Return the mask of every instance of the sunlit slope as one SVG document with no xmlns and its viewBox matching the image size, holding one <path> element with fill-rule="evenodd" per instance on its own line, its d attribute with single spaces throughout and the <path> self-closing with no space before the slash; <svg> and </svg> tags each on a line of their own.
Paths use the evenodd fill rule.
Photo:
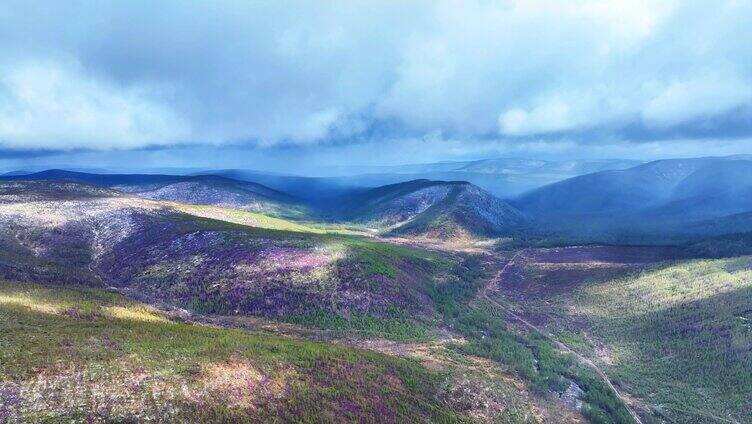
<svg viewBox="0 0 752 424">
<path fill-rule="evenodd" d="M 618 279 L 604 284 L 585 287 L 577 293 L 576 301 L 584 314 L 592 323 L 592 333 L 607 346 L 613 356 L 612 371 L 644 398 L 653 402 L 657 411 L 677 422 L 706 422 L 714 416 L 746 422 L 752 420 L 750 400 L 752 396 L 752 257 L 731 259 L 691 261 L 663 266 L 632 278 Z"/>
<path fill-rule="evenodd" d="M 389 244 L 364 238 L 329 232 L 290 221 L 240 210 L 152 201 L 105 191 L 94 196 L 79 194 L 92 186 L 69 183 L 26 183 L 24 196 L 0 191 L 0 276 L 10 279 L 58 284 L 83 284 L 93 286 L 113 286 L 149 301 L 164 301 L 205 313 L 258 315 L 290 320 L 316 317 L 314 321 L 324 323 L 335 317 L 363 317 L 361 328 L 381 323 L 395 336 L 406 333 L 417 334 L 407 323 L 415 320 L 434 321 L 436 313 L 426 292 L 435 281 L 452 281 L 458 269 L 465 267 L 462 257 Z"/>
<path fill-rule="evenodd" d="M 308 233 L 317 233 L 322 234 L 327 232 L 319 228 L 315 228 L 284 219 L 249 211 L 231 208 L 205 205 L 194 205 L 179 203 L 172 205 L 178 211 L 195 216 L 233 223 L 251 227 L 275 230 Z"/>
<path fill-rule="evenodd" d="M 97 174 L 56 170 L 46 170 L 38 173 L 0 177 L 0 182 L 30 182 L 35 181 L 70 182 L 111 189 L 133 194 L 143 198 L 177 202 L 188 204 L 217 206 L 288 217 L 299 217 L 308 214 L 308 208 L 294 197 L 254 182 L 236 180 L 224 177 L 212 175 L 184 176 L 179 175 L 139 174 Z"/>
<path fill-rule="evenodd" d="M 661 258 L 654 248 L 641 247 L 623 248 L 595 248 L 591 251 L 606 251 L 608 255 L 593 256 L 589 261 L 585 249 L 571 248 L 524 254 L 513 274 L 519 279 L 504 287 L 504 296 L 515 301 L 520 312 L 602 366 L 624 390 L 639 398 L 638 407 L 646 416 L 677 423 L 748 422 L 752 420 L 750 405 L 752 391 L 752 257 L 746 256 L 726 259 L 696 260 Z M 640 251 L 643 258 L 651 258 L 651 263 L 641 263 Z"/>
<path fill-rule="evenodd" d="M 440 400 L 444 377 L 413 362 L 366 351 L 326 344 L 286 339 L 274 336 L 177 323 L 164 318 L 144 305 L 98 289 L 55 289 L 26 284 L 0 282 L 0 394 L 0 420 L 14 422 L 120 422 L 124 421 L 201 422 L 295 421 L 304 422 L 458 422 L 461 418 Z"/>
</svg>

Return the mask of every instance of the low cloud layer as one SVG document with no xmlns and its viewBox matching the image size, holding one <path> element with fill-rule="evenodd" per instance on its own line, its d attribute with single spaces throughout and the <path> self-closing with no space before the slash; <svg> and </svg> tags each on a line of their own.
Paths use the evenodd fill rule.
<svg viewBox="0 0 752 424">
<path fill-rule="evenodd" d="M 729 0 L 716 2 L 656 0 L 529 1 L 303 2 L 170 1 L 82 2 L 9 1 L 0 12 L 0 149 L 111 150 L 191 144 L 272 146 L 291 145 L 335 145 L 404 139 L 448 138 L 453 140 L 526 145 L 564 142 L 590 146 L 684 140 L 723 139 L 745 143 L 752 135 L 752 25 L 752 1 Z"/>
</svg>

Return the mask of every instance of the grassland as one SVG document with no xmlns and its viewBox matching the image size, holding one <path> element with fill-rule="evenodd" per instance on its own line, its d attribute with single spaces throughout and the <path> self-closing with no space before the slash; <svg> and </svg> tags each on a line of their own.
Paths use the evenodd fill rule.
<svg viewBox="0 0 752 424">
<path fill-rule="evenodd" d="M 176 210 L 192 215 L 202 217 L 258 228 L 284 231 L 321 234 L 326 233 L 326 230 L 307 226 L 292 221 L 274 217 L 264 214 L 237 209 L 214 206 L 179 204 L 173 204 Z"/>
<path fill-rule="evenodd" d="M 430 371 L 411 361 L 346 347 L 173 322 L 156 313 L 144 305 L 102 290 L 77 288 L 49 288 L 36 285 L 1 282 L 0 292 L 0 422 L 102 422 L 106 421 L 237 422 L 253 420 L 313 422 L 343 422 L 357 420 L 364 422 L 457 422 L 463 419 L 444 405 L 439 398 L 445 375 Z"/>
</svg>

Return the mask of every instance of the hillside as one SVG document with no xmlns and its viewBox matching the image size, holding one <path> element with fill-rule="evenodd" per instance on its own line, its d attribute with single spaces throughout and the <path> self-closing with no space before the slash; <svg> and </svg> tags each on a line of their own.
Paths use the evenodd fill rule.
<svg viewBox="0 0 752 424">
<path fill-rule="evenodd" d="M 505 302 L 513 302 L 518 313 L 564 342 L 599 365 L 616 381 L 621 389 L 632 394 L 645 422 L 695 423 L 726 422 L 747 423 L 752 419 L 749 401 L 752 395 L 752 335 L 750 303 L 752 299 L 752 257 L 742 256 L 725 259 L 687 259 L 686 254 L 677 248 L 598 246 L 548 249 L 528 249 L 519 253 L 508 268 L 494 297 Z"/>
<path fill-rule="evenodd" d="M 701 167 L 679 182 L 672 193 L 670 202 L 658 209 L 659 212 L 674 216 L 681 214 L 688 218 L 707 218 L 734 214 L 743 212 L 752 211 L 752 160 L 732 160 L 727 162 L 706 165 Z"/>
<path fill-rule="evenodd" d="M 67 181 L 78 182 L 134 194 L 144 198 L 202 205 L 209 205 L 235 208 L 250 211 L 291 217 L 302 216 L 307 212 L 305 207 L 300 201 L 289 195 L 254 182 L 240 181 L 224 177 L 211 175 L 191 176 L 137 174 L 96 174 L 56 170 L 48 170 L 30 174 L 0 177 L 0 181 Z"/>
<path fill-rule="evenodd" d="M 373 189 L 361 191 L 349 196 L 340 204 L 341 212 L 346 219 L 385 230 L 391 234 L 404 234 L 421 235 L 444 239 L 452 237 L 487 237 L 507 233 L 525 224 L 526 220 L 522 214 L 504 201 L 496 198 L 478 187 L 466 182 L 451 182 L 419 180 L 384 186 Z"/>
<path fill-rule="evenodd" d="M 552 227 L 585 229 L 580 223 L 588 222 L 591 229 L 660 233 L 688 231 L 687 223 L 696 230 L 700 228 L 699 222 L 752 211 L 752 161 L 745 157 L 677 159 L 656 161 L 625 170 L 600 172 L 576 177 L 535 190 L 516 199 L 513 203 L 524 212 L 549 223 Z"/>
<path fill-rule="evenodd" d="M 100 291 L 105 288 L 169 311 L 178 319 L 217 326 L 279 332 L 316 340 L 339 340 L 392 355 L 409 357 L 445 371 L 418 385 L 425 391 L 413 392 L 398 375 L 402 406 L 391 400 L 379 410 L 388 422 L 470 420 L 488 422 L 501 418 L 510 422 L 577 422 L 588 416 L 631 422 L 624 405 L 588 367 L 573 360 L 553 343 L 503 320 L 494 306 L 481 300 L 489 274 L 482 256 L 457 252 L 431 251 L 341 234 L 240 210 L 156 201 L 79 183 L 43 181 L 0 182 L 0 279 L 10 280 L 0 294 L 0 313 L 13 331 L 3 332 L 3 341 L 40 355 L 37 359 L 11 351 L 12 375 L 0 375 L 1 384 L 19 389 L 18 404 L 0 411 L 15 416 L 72 417 L 94 413 L 100 422 L 130 416 L 130 404 L 161 414 L 183 414 L 187 417 L 258 417 L 260 413 L 280 417 L 322 417 L 326 421 L 371 420 L 371 396 L 343 404 L 340 396 L 319 399 L 319 378 L 312 367 L 334 377 L 349 363 L 331 359 L 344 354 L 341 347 L 331 356 L 311 360 L 312 351 L 331 347 L 306 344 L 301 366 L 284 341 L 274 341 L 268 353 L 252 333 L 225 333 L 213 327 L 210 348 L 200 329 L 194 333 L 142 306 Z M 294 370 L 293 384 L 316 403 L 300 407 L 297 389 L 285 390 L 281 405 L 262 396 L 263 407 L 245 408 L 234 402 L 218 402 L 226 383 L 238 380 L 234 372 L 239 363 L 262 367 L 267 359 L 282 368 L 263 368 L 263 374 L 288 382 L 280 369 Z M 99 396 L 80 409 L 61 402 L 43 388 L 55 383 L 65 390 L 93 368 L 99 377 L 90 379 L 92 390 L 120 393 L 130 401 L 113 407 L 110 397 Z M 344 373 L 335 385 L 325 380 L 326 393 L 350 390 L 351 381 L 365 387 L 392 370 L 358 365 L 367 376 Z M 149 394 L 151 381 L 170 392 L 175 383 L 184 389 L 173 398 L 159 399 L 156 405 L 180 403 L 176 410 L 149 409 L 155 404 Z M 463 205 L 462 196 L 478 195 L 463 183 L 443 185 L 456 195 L 455 203 Z M 135 388 L 126 385 L 135 369 L 149 384 Z M 62 354 L 79 368 L 62 370 L 52 366 Z M 64 341 L 39 345 L 34 341 L 48 332 Z M 27 401 L 26 392 L 48 403 L 40 411 Z M 139 326 L 140 342 L 126 337 L 134 322 Z M 202 384 L 207 374 L 223 382 L 208 387 Z M 103 350 L 87 350 L 92 340 L 102 340 Z M 431 182 L 416 182 L 423 189 L 440 190 Z M 571 386 L 578 389 L 565 400 L 562 396 Z M 244 378 L 259 369 L 241 369 Z M 425 406 L 441 398 L 442 407 Z M 416 189 L 403 187 L 400 198 Z M 254 402 L 238 395 L 243 406 Z M 73 399 L 83 399 L 80 391 L 73 391 Z M 169 329 L 171 338 L 156 337 Z M 196 401 L 208 407 L 196 411 Z M 382 188 L 382 195 L 395 189 Z"/>
<path fill-rule="evenodd" d="M 463 265 L 461 259 L 324 231 L 291 222 L 242 211 L 211 207 L 182 205 L 148 200 L 77 183 L 15 182 L 0 183 L 0 277 L 24 281 L 116 287 L 148 299 L 168 302 L 205 312 L 243 314 L 291 319 L 304 314 L 360 315 L 391 320 L 398 326 L 404 316 L 433 320 L 436 314 L 426 293 L 433 279 Z"/>
<path fill-rule="evenodd" d="M 469 418 L 458 404 L 448 404 L 445 400 L 460 382 L 411 360 L 329 343 L 313 342 L 268 334 L 180 323 L 146 305 L 103 290 L 78 288 L 53 288 L 0 280 L 0 343 L 3 347 L 0 371 L 0 422 L 270 422 L 279 420 L 289 422 L 468 422 Z"/>
<path fill-rule="evenodd" d="M 223 327 L 210 330 L 221 333 L 233 327 L 364 347 L 391 355 L 370 357 L 376 365 L 405 355 L 424 364 L 450 366 L 451 373 L 438 375 L 419 367 L 413 371 L 439 379 L 393 415 L 413 421 L 432 421 L 436 416 L 490 421 L 504 410 L 509 422 L 524 422 L 531 415 L 550 422 L 633 422 L 630 414 L 699 422 L 704 415 L 747 419 L 740 408 L 748 386 L 746 309 L 749 258 L 697 261 L 696 256 L 732 256 L 749 252 L 749 236 L 706 239 L 683 247 L 596 246 L 487 252 L 433 251 L 398 244 L 405 238 L 380 240 L 341 233 L 326 224 L 311 225 L 233 208 L 148 199 L 108 187 L 69 181 L 0 181 L 0 279 L 11 281 L 0 293 L 0 313 L 12 329 L 4 340 L 55 360 L 62 351 L 33 342 L 44 331 L 69 340 L 59 349 L 75 358 L 83 374 L 94 366 L 119 384 L 116 389 L 139 406 L 148 392 L 123 385 L 134 370 L 128 362 L 112 367 L 87 354 L 82 340 L 116 340 L 144 374 L 164 387 L 185 386 L 190 399 L 178 397 L 181 412 L 193 417 L 282 415 L 326 417 L 346 412 L 339 398 L 319 398 L 318 377 L 288 354 L 247 352 L 235 343 L 230 356 L 222 346 L 207 364 L 191 355 L 175 358 L 171 350 L 194 346 L 201 358 L 205 340 L 190 338 L 157 348 L 171 361 L 156 367 L 151 353 L 121 334 L 135 321 L 147 318 L 140 331 L 193 333 L 170 318 Z M 350 193 L 337 204 L 340 219 L 376 226 L 389 235 L 417 235 L 435 238 L 501 234 L 527 222 L 517 211 L 469 183 L 419 180 Z M 284 398 L 263 398 L 264 408 L 246 409 L 213 401 L 225 386 L 204 385 L 204 375 L 231 380 L 240 356 L 296 369 L 296 381 L 313 392 L 318 404 L 297 410 L 298 392 L 291 389 Z M 42 388 L 47 384 L 71 385 L 77 377 L 44 362 L 26 360 L 17 352 L 9 356 L 15 374 L 1 377 L 3 383 L 47 399 L 47 412 L 73 418 L 82 411 L 60 403 Z M 696 226 L 734 227 L 749 220 L 746 213 L 696 222 Z M 371 397 L 360 397 L 352 419 L 371 417 Z M 697 189 L 692 177 L 700 170 L 686 170 L 678 185 L 685 194 Z M 11 412 L 26 418 L 37 411 L 24 399 Z M 97 412 L 103 417 L 127 417 L 130 410 L 125 406 Z M 681 353 L 695 344 L 702 347 L 700 360 Z M 652 341 L 665 331 L 672 345 L 660 348 Z M 693 410 L 682 409 L 675 392 L 693 400 Z M 196 379 L 183 376 L 184 360 L 194 364 Z M 684 375 L 704 373 L 707 386 L 695 391 L 700 382 Z M 726 360 L 729 376 L 706 364 Z M 261 350 L 253 332 L 236 335 Z M 176 315 L 164 315 L 134 301 L 158 306 Z M 351 349 L 311 343 L 307 349 Z M 719 349 L 705 346 L 718 330 Z M 731 168 L 728 178 L 742 178 L 743 170 Z M 110 405 L 109 397 L 89 400 L 97 405 Z M 262 371 L 287 381 L 274 367 Z M 368 377 L 357 381 L 367 386 L 381 381 Z M 429 414 L 421 405 L 444 405 Z M 198 412 L 193 402 L 214 405 Z M 350 387 L 349 374 L 343 374 L 341 384 Z M 274 346 L 283 346 L 294 341 L 281 338 Z M 658 354 L 673 358 L 651 363 Z M 476 404 L 468 392 L 483 397 Z M 696 327 L 699 322 L 713 323 L 711 327 Z M 327 368 L 331 356 L 318 362 Z M 378 398 L 393 396 L 388 388 Z M 92 389 L 104 386 L 95 378 Z"/>
</svg>

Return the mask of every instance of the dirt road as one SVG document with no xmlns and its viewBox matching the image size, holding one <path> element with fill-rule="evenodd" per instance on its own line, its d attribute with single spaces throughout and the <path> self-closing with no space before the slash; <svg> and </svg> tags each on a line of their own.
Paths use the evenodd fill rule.
<svg viewBox="0 0 752 424">
<path fill-rule="evenodd" d="M 480 292 L 479 296 L 493 305 L 505 311 L 506 314 L 527 328 L 542 335 L 550 341 L 561 350 L 571 354 L 582 364 L 594 370 L 603 380 L 613 392 L 624 404 L 632 417 L 639 424 L 643 424 L 640 418 L 634 411 L 629 404 L 626 398 L 622 396 L 606 374 L 602 369 L 589 359 L 581 355 L 561 342 L 552 334 L 538 327 L 513 311 L 490 297 L 487 292 L 492 288 L 500 286 L 504 279 L 505 274 L 511 266 L 513 266 L 516 260 L 524 254 L 527 250 L 520 250 L 513 255 L 507 262 L 489 281 Z"/>
</svg>

